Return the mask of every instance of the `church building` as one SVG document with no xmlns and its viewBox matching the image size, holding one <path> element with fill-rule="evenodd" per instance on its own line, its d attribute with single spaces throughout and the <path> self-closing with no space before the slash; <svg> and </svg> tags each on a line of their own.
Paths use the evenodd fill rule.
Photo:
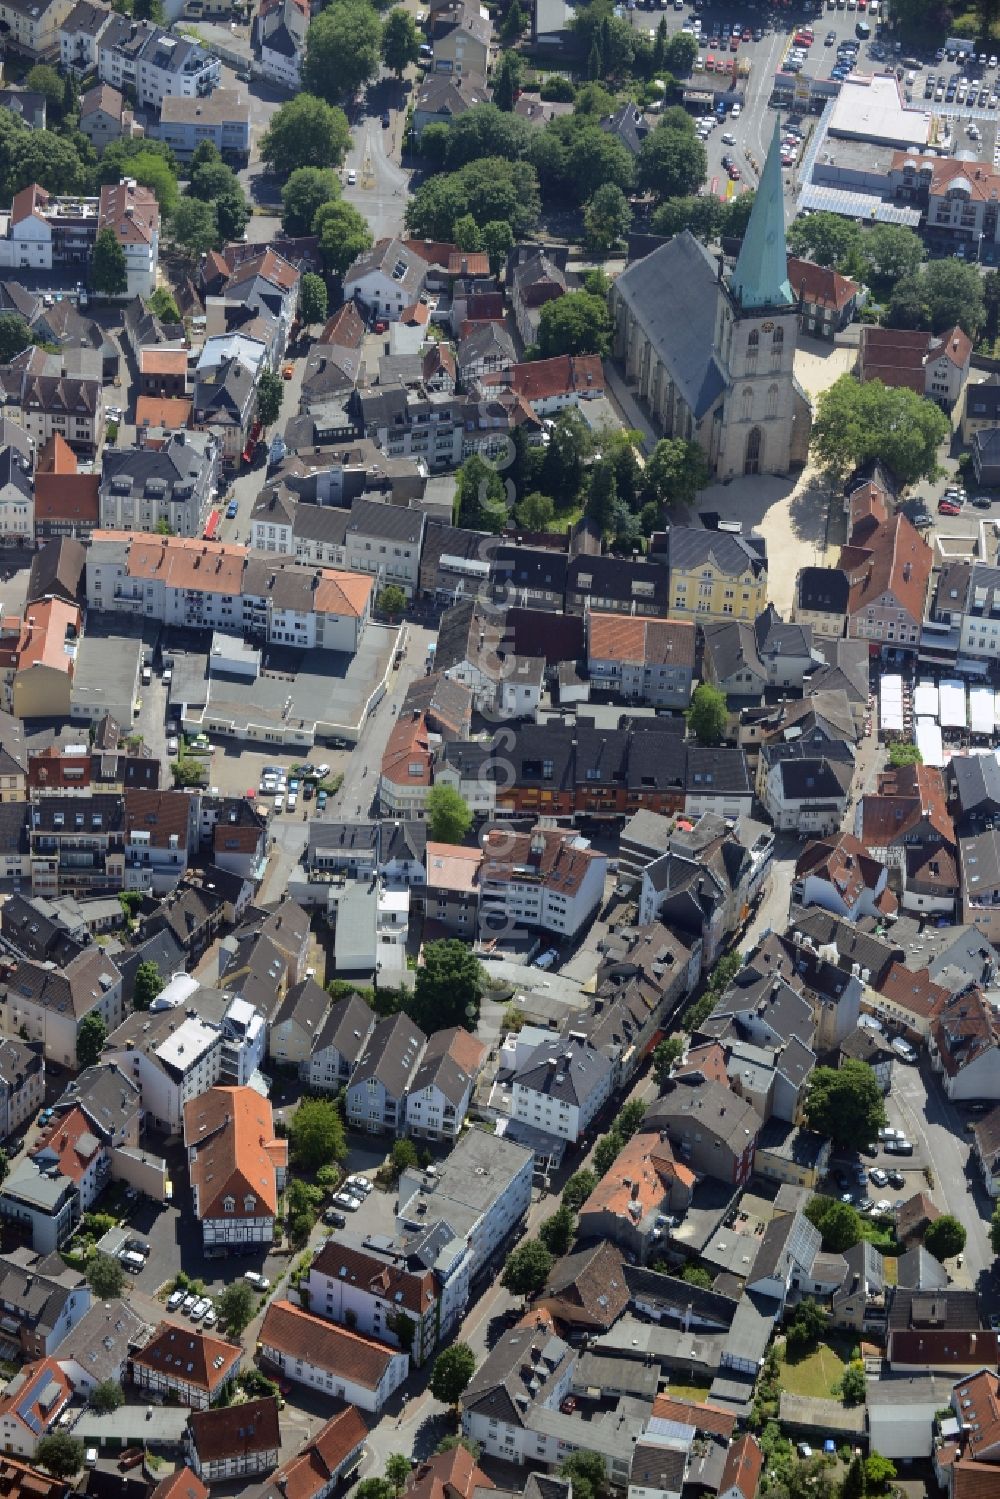
<svg viewBox="0 0 1000 1499">
<path fill-rule="evenodd" d="M 717 480 L 744 474 L 786 474 L 807 461 L 812 407 L 793 372 L 798 324 L 798 306 L 788 278 L 778 121 L 735 269 L 730 273 L 687 229 L 630 267 L 613 284 L 611 295 L 616 357 L 623 362 L 627 378 L 647 405 L 660 435 L 695 441 L 704 450 Z"/>
</svg>

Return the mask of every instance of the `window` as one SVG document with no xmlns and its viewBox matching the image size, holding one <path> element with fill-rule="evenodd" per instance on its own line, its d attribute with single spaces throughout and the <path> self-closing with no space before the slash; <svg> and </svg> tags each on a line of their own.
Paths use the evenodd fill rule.
<svg viewBox="0 0 1000 1499">
<path fill-rule="evenodd" d="M 747 361 L 749 365 L 755 365 L 759 349 L 759 332 L 755 329 L 749 332 L 747 346 Z"/>
<path fill-rule="evenodd" d="M 775 418 L 778 413 L 778 405 L 779 391 L 777 385 L 773 385 L 768 389 L 767 400 L 767 406 L 766 413 L 768 418 Z"/>
<path fill-rule="evenodd" d="M 752 419 L 753 397 L 752 388 L 748 386 L 742 391 L 741 406 L 741 410 L 742 420 L 747 421 Z"/>
<path fill-rule="evenodd" d="M 772 343 L 771 347 L 772 355 L 772 369 L 776 369 L 780 368 L 783 353 L 784 337 L 784 332 L 783 328 L 779 326 L 774 329 L 772 336 Z"/>
</svg>

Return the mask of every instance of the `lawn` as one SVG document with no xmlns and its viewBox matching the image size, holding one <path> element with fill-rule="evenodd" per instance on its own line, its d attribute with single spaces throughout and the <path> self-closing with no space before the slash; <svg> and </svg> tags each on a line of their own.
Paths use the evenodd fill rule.
<svg viewBox="0 0 1000 1499">
<path fill-rule="evenodd" d="M 672 1398 L 685 1399 L 695 1403 L 703 1403 L 707 1401 L 710 1390 L 710 1385 L 683 1384 L 670 1379 L 667 1392 Z"/>
<path fill-rule="evenodd" d="M 793 1394 L 822 1398 L 832 1398 L 835 1394 L 834 1387 L 840 1379 L 848 1359 L 849 1350 L 845 1346 L 842 1350 L 830 1342 L 820 1342 L 813 1351 L 789 1360 L 784 1349 L 779 1357 L 779 1382 L 782 1388 Z"/>
</svg>

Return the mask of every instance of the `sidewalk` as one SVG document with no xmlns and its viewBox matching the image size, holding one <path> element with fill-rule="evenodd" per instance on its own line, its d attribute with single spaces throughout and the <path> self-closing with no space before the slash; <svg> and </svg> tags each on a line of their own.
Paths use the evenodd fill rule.
<svg viewBox="0 0 1000 1499">
<path fill-rule="evenodd" d="M 619 371 L 611 359 L 604 359 L 603 367 L 608 393 L 627 427 L 640 431 L 643 435 L 642 448 L 646 456 L 650 455 L 658 440 L 658 436 L 636 400 L 629 391 Z"/>
</svg>

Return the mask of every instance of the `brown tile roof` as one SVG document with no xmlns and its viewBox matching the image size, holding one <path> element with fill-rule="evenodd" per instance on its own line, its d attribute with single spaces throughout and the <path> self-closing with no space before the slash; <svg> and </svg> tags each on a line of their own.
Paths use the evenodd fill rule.
<svg viewBox="0 0 1000 1499">
<path fill-rule="evenodd" d="M 171 1474 L 160 1482 L 152 1492 L 149 1499 L 208 1499 L 209 1489 L 193 1471 L 185 1465 L 181 1465 Z"/>
<path fill-rule="evenodd" d="M 849 615 L 859 614 L 870 606 L 879 606 L 886 594 L 891 593 L 899 606 L 918 624 L 922 621 L 933 561 L 933 552 L 904 513 L 898 512 L 866 541 L 867 562 L 860 567 L 845 568 L 851 581 L 848 609 Z"/>
<path fill-rule="evenodd" d="M 215 1087 L 184 1105 L 184 1138 L 187 1151 L 196 1151 L 189 1167 L 191 1185 L 198 1191 L 198 1216 L 201 1221 L 214 1218 L 238 1219 L 262 1217 L 261 1205 L 271 1217 L 276 1213 L 278 1196 L 276 1167 L 287 1162 L 287 1142 L 275 1138 L 271 1104 L 250 1087 Z M 226 1211 L 225 1199 L 234 1200 L 234 1211 Z M 247 1198 L 253 1198 L 252 1207 L 245 1204 Z"/>
<path fill-rule="evenodd" d="M 99 228 L 112 227 L 120 244 L 150 244 L 158 233 L 160 225 L 160 211 L 154 192 L 140 184 L 115 183 L 101 187 L 98 220 Z"/>
<path fill-rule="evenodd" d="M 143 1348 L 131 1351 L 131 1363 L 183 1384 L 197 1387 L 213 1396 L 226 1381 L 243 1354 L 243 1348 L 216 1336 L 179 1326 L 171 1322 L 162 1322 Z"/>
<path fill-rule="evenodd" d="M 880 992 L 889 1000 L 919 1017 L 926 1018 L 948 998 L 948 991 L 932 981 L 926 968 L 915 970 L 909 968 L 900 962 L 893 962 L 881 984 Z"/>
<path fill-rule="evenodd" d="M 553 1267 L 541 1295 L 558 1322 L 563 1319 L 560 1314 L 561 1308 L 565 1309 L 565 1320 L 577 1322 L 585 1318 L 591 1325 L 604 1329 L 611 1327 L 627 1306 L 629 1298 L 620 1251 L 606 1240 L 597 1245 L 563 1257 Z"/>
<path fill-rule="evenodd" d="M 962 1409 L 961 1421 L 967 1423 L 965 1434 L 968 1452 L 972 1457 L 1000 1446 L 1000 1377 L 996 1372 L 985 1369 L 958 1383 L 953 1394 Z"/>
<path fill-rule="evenodd" d="M 410 1474 L 404 1492 L 408 1499 L 470 1499 L 476 1489 L 494 1489 L 494 1483 L 478 1466 L 468 1449 L 463 1446 L 458 1446 L 447 1452 L 435 1454 L 420 1464 Z"/>
<path fill-rule="evenodd" d="M 388 1303 L 398 1304 L 422 1317 L 435 1300 L 434 1277 L 430 1271 L 414 1272 L 401 1265 L 388 1263 L 381 1257 L 331 1238 L 326 1241 L 313 1259 L 312 1268 L 318 1273 L 332 1279 L 359 1286 Z"/>
<path fill-rule="evenodd" d="M 719 1043 L 714 1041 L 690 1049 L 682 1062 L 675 1065 L 672 1075 L 700 1074 L 710 1081 L 714 1081 L 724 1086 L 729 1087 L 729 1080 L 726 1064 L 725 1052 Z"/>
<path fill-rule="evenodd" d="M 489 255 L 484 252 L 466 252 L 459 250 L 454 250 L 448 255 L 447 270 L 449 275 L 458 276 L 465 276 L 486 277 L 490 275 Z"/>
<path fill-rule="evenodd" d="M 80 1108 L 74 1107 L 67 1113 L 58 1115 L 40 1136 L 30 1155 L 43 1169 L 50 1164 L 57 1165 L 61 1175 L 77 1183 L 81 1181 L 97 1155 L 101 1154 L 103 1148 L 101 1142 L 94 1134 L 90 1121 Z"/>
<path fill-rule="evenodd" d="M 231 1458 L 262 1454 L 280 1449 L 280 1440 L 277 1398 L 269 1396 L 226 1407 L 192 1412 L 189 1418 L 189 1427 L 201 1465 Z"/>
<path fill-rule="evenodd" d="M 879 775 L 876 792 L 864 796 L 861 841 L 867 847 L 889 847 L 906 841 L 920 822 L 925 820 L 941 842 L 955 851 L 956 838 L 953 820 L 948 810 L 944 775 L 940 769 L 923 765 L 912 765 L 889 770 Z"/>
<path fill-rule="evenodd" d="M 268 246 L 263 252 L 242 262 L 235 267 L 230 278 L 230 285 L 235 286 L 245 281 L 260 277 L 271 282 L 283 291 L 288 291 L 297 285 L 300 278 L 299 272 L 279 254 Z"/>
<path fill-rule="evenodd" d="M 542 831 L 514 834 L 494 829 L 484 839 L 481 879 L 516 883 L 524 877 L 552 887 L 568 895 L 575 895 L 579 890 L 593 862 L 602 856 L 594 849 L 575 847 L 574 835 L 555 831 Z M 531 872 L 526 876 L 522 872 L 526 870 Z"/>
<path fill-rule="evenodd" d="M 848 907 L 854 908 L 865 889 L 873 891 L 885 873 L 885 867 L 867 854 L 864 845 L 850 833 L 845 832 L 838 835 L 815 840 L 807 845 L 796 863 L 795 874 L 797 878 L 811 876 L 831 883 Z M 891 909 L 895 913 L 898 902 L 888 893 L 892 902 Z"/>
<path fill-rule="evenodd" d="M 961 327 L 956 325 L 938 336 L 932 343 L 928 357 L 929 361 L 935 361 L 943 356 L 959 369 L 964 368 L 970 361 L 973 347 L 972 343 Z"/>
<path fill-rule="evenodd" d="M 55 432 L 43 445 L 39 451 L 36 464 L 36 481 L 39 474 L 47 474 L 72 475 L 77 473 L 78 467 L 76 455 L 62 436 Z"/>
<path fill-rule="evenodd" d="M 830 308 L 839 312 L 860 292 L 859 284 L 833 270 L 790 255 L 787 260 L 788 279 L 795 295 L 807 303 Z"/>
<path fill-rule="evenodd" d="M 273 1348 L 291 1357 L 333 1374 L 346 1375 L 353 1381 L 369 1389 L 376 1389 L 396 1351 L 382 1344 L 309 1314 L 285 1300 L 277 1300 L 268 1305 L 259 1339 L 264 1348 Z"/>
<path fill-rule="evenodd" d="M 431 785 L 431 764 L 432 760 L 426 718 L 423 713 L 418 713 L 416 717 L 397 720 L 389 736 L 381 761 L 381 773 L 391 785 L 404 786 Z"/>
<path fill-rule="evenodd" d="M 74 662 L 65 649 L 67 639 L 79 639 L 82 620 L 80 610 L 74 605 L 56 598 L 31 603 L 29 615 L 23 620 L 17 646 L 17 670 L 25 670 L 37 666 L 43 666 L 72 675 Z"/>
<path fill-rule="evenodd" d="M 926 332 L 897 330 L 870 325 L 861 327 L 860 360 L 861 378 L 865 380 L 877 379 L 888 386 L 896 388 L 909 388 L 921 395 L 925 394 L 926 378 L 924 364 L 932 336 Z"/>
<path fill-rule="evenodd" d="M 35 522 L 62 521 L 94 526 L 100 519 L 100 488 L 101 476 L 97 474 L 61 473 L 56 472 L 42 473 L 35 472 Z"/>
<path fill-rule="evenodd" d="M 426 846 L 427 886 L 436 889 L 445 889 L 457 892 L 473 892 L 478 886 L 480 869 L 482 861 L 482 853 L 480 849 L 434 843 L 429 839 Z"/>
<path fill-rule="evenodd" d="M 369 1430 L 356 1407 L 348 1406 L 332 1417 L 300 1451 L 277 1469 L 260 1492 L 259 1499 L 313 1499 L 321 1491 L 326 1492 L 342 1465 L 363 1446 Z"/>
<path fill-rule="evenodd" d="M 924 1328 L 920 1329 L 895 1329 L 890 1331 L 888 1354 L 890 1365 L 924 1365 L 929 1368 L 951 1368 L 979 1364 L 996 1366 L 1000 1352 L 1000 1334 L 992 1331 L 961 1329 Z"/>
<path fill-rule="evenodd" d="M 693 668 L 695 661 L 696 628 L 693 622 L 594 612 L 588 616 L 589 643 L 588 654 L 592 659 L 644 663 L 648 665 L 678 665 Z"/>
<path fill-rule="evenodd" d="M 188 832 L 192 806 L 192 795 L 185 791 L 128 789 L 125 793 L 126 827 L 129 835 L 139 832 L 148 833 L 151 847 L 166 849 L 171 847 L 171 838 L 178 839 L 181 850 L 186 850 L 188 845 Z"/>
<path fill-rule="evenodd" d="M 163 578 L 169 587 L 238 596 L 242 594 L 243 572 L 246 552 L 244 547 L 219 543 L 206 542 L 193 538 L 146 536 L 134 536 L 129 533 L 109 532 L 100 534 L 111 539 L 124 539 L 129 542 L 127 570 L 129 578 L 148 579 Z"/>
<path fill-rule="evenodd" d="M 995 1499 L 1000 1490 L 1000 1465 L 991 1463 L 983 1463 L 962 1458 L 954 1463 L 951 1470 L 950 1499 Z"/>
<path fill-rule="evenodd" d="M 972 1132 L 981 1155 L 988 1164 L 1000 1153 L 1000 1104 L 996 1104 L 987 1114 L 973 1124 Z"/>
<path fill-rule="evenodd" d="M 952 999 L 943 998 L 939 1004 L 930 1030 L 943 1067 L 950 1077 L 954 1077 L 973 1061 L 1000 1046 L 1000 1017 L 978 989 L 974 989 Z"/>
<path fill-rule="evenodd" d="M 136 398 L 135 427 L 162 428 L 169 431 L 182 430 L 190 424 L 193 400 L 183 397 L 165 397 L 161 398 L 143 395 Z"/>
<path fill-rule="evenodd" d="M 73 1399 L 73 1387 L 54 1358 L 48 1357 L 21 1367 L 16 1386 L 8 1385 L 0 1400 L 0 1421 L 6 1426 L 10 1423 L 23 1428 L 24 1433 L 34 1441 L 51 1429 L 60 1414 Z"/>
<path fill-rule="evenodd" d="M 671 1396 L 667 1393 L 655 1396 L 651 1414 L 655 1418 L 693 1426 L 697 1431 L 720 1437 L 727 1440 L 731 1438 L 736 1424 L 736 1415 L 726 1410 L 708 1403 L 702 1404 Z"/>
<path fill-rule="evenodd" d="M 660 1207 L 669 1190 L 669 1178 L 676 1174 L 690 1186 L 694 1185 L 694 1174 L 686 1167 L 674 1162 L 673 1153 L 668 1141 L 661 1142 L 658 1134 L 640 1133 L 631 1138 L 616 1159 L 613 1169 L 602 1178 L 579 1210 L 581 1218 L 597 1213 L 607 1213 L 628 1222 L 632 1221 L 630 1206 L 636 1202 L 640 1209 L 635 1218 L 641 1222 L 649 1213 Z"/>
<path fill-rule="evenodd" d="M 602 360 L 597 356 L 573 356 L 566 355 L 512 366 L 509 370 L 482 378 L 481 383 L 484 387 L 497 386 L 509 386 L 528 403 L 574 394 L 602 393 L 605 387 Z"/>
<path fill-rule="evenodd" d="M 360 348 L 364 340 L 365 332 L 364 323 L 357 310 L 355 303 L 352 301 L 345 304 L 330 318 L 316 341 L 319 345 L 334 345 L 342 347 Z"/>
<path fill-rule="evenodd" d="M 719 1494 L 725 1494 L 735 1487 L 745 1499 L 755 1499 L 763 1466 L 763 1455 L 757 1442 L 751 1434 L 745 1434 L 732 1443 L 728 1451 L 719 1490 Z"/>
<path fill-rule="evenodd" d="M 188 356 L 186 349 L 173 349 L 151 346 L 140 349 L 140 373 L 152 376 L 181 375 L 186 377 Z"/>
<path fill-rule="evenodd" d="M 368 575 L 323 568 L 314 592 L 313 605 L 316 612 L 358 618 L 364 617 L 376 580 Z"/>
<path fill-rule="evenodd" d="M 918 1192 L 903 1203 L 897 1212 L 896 1225 L 897 1238 L 903 1243 L 913 1237 L 922 1237 L 927 1227 L 942 1214 L 926 1193 Z"/>
</svg>

